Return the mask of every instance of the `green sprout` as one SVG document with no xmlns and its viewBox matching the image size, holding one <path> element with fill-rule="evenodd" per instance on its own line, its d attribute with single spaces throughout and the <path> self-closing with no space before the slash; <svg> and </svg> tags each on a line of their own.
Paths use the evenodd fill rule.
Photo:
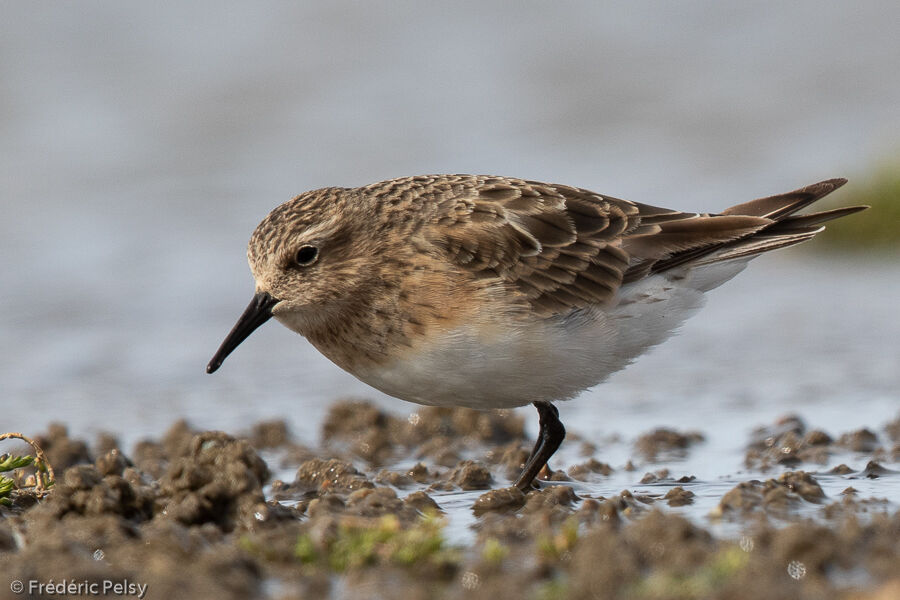
<svg viewBox="0 0 900 600">
<path fill-rule="evenodd" d="M 54 483 L 54 473 L 42 450 L 35 441 L 19 433 L 2 433 L 0 437 L 0 441 L 7 439 L 20 439 L 31 445 L 34 450 L 34 456 L 27 455 L 23 456 L 13 455 L 8 453 L 0 454 L 0 505 L 8 506 L 12 504 L 13 491 L 30 488 L 37 496 L 41 497 L 47 493 L 49 487 Z M 35 469 L 35 474 L 27 480 L 23 486 L 18 483 L 18 477 L 7 477 L 2 473 L 9 473 L 32 465 Z"/>
<path fill-rule="evenodd" d="M 541 535 L 537 540 L 537 550 L 540 556 L 546 560 L 555 561 L 563 560 L 570 555 L 578 540 L 578 521 L 573 517 L 569 517 L 563 524 L 559 531 L 554 535 Z"/>
<path fill-rule="evenodd" d="M 482 557 L 484 561 L 491 565 L 495 566 L 500 565 L 509 553 L 510 549 L 496 538 L 490 537 L 485 541 L 482 552 Z"/>
<path fill-rule="evenodd" d="M 426 515 L 412 527 L 403 528 L 396 516 L 388 515 L 372 523 L 344 523 L 339 526 L 336 537 L 320 548 L 308 534 L 301 535 L 294 548 L 294 557 L 304 564 L 321 564 L 336 572 L 344 572 L 369 565 L 388 564 L 399 566 L 411 566 L 424 562 L 440 564 L 454 561 L 455 554 L 445 543 L 443 535 L 443 521 L 436 516 Z"/>
<path fill-rule="evenodd" d="M 694 570 L 685 572 L 669 570 L 656 571 L 632 586 L 629 597 L 641 598 L 647 600 L 665 599 L 670 600 L 698 600 L 714 596 L 745 569 L 749 561 L 747 553 L 734 546 L 720 550 L 710 557 L 708 561 Z"/>
</svg>

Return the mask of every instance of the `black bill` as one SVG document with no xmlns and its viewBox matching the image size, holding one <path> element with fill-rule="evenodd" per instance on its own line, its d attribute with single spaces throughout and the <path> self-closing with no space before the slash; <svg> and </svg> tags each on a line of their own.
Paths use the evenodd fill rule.
<svg viewBox="0 0 900 600">
<path fill-rule="evenodd" d="M 207 373 L 213 373 L 221 366 L 227 356 L 245 339 L 256 329 L 272 317 L 272 308 L 280 301 L 265 292 L 256 294 L 218 349 L 206 368 Z"/>
</svg>

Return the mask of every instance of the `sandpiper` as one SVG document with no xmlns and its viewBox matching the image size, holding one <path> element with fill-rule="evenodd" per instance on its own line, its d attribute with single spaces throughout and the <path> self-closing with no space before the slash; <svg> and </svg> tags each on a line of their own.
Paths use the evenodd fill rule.
<svg viewBox="0 0 900 600">
<path fill-rule="evenodd" d="M 800 215 L 795 213 L 846 183 L 844 179 L 827 180 L 787 193 L 739 204 L 716 214 L 688 213 L 614 198 L 578 188 L 498 176 L 431 175 L 395 179 L 357 188 L 326 188 L 307 192 L 275 208 L 258 226 L 249 241 L 248 260 L 255 282 L 255 295 L 206 368 L 211 374 L 248 335 L 272 317 L 303 336 L 333 362 L 366 383 L 394 397 L 420 404 L 488 409 L 535 405 L 539 415 L 541 433 L 515 485 L 525 492 L 566 435 L 553 402 L 569 399 L 602 381 L 666 338 L 703 304 L 703 294 L 733 277 L 758 254 L 803 242 L 823 230 L 822 223 L 867 208 L 856 206 Z"/>
</svg>

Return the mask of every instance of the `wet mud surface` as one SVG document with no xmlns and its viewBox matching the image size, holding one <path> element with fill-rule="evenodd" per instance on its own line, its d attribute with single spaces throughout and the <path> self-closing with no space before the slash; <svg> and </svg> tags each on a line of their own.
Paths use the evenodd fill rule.
<svg viewBox="0 0 900 600">
<path fill-rule="evenodd" d="M 521 417 L 513 413 L 424 408 L 404 418 L 358 400 L 334 404 L 321 426 L 321 443 L 295 440 L 284 421 L 259 422 L 241 436 L 197 431 L 177 421 L 161 439 L 142 441 L 127 452 L 111 434 L 89 441 L 70 438 L 64 426 L 54 425 L 38 439 L 58 477 L 50 493 L 39 501 L 26 492 L 14 493 L 12 505 L 0 509 L 0 598 L 20 598 L 9 587 L 10 581 L 132 581 L 147 585 L 148 598 L 683 598 L 900 598 L 900 517 L 897 492 L 900 475 L 900 419 L 848 432 L 824 432 L 791 415 L 759 427 L 743 442 L 745 471 L 716 486 L 676 467 L 685 456 L 704 452 L 703 433 L 654 427 L 632 440 L 587 440 L 570 431 L 567 454 L 553 458 L 538 488 L 525 494 L 510 486 L 532 447 Z M 630 446 L 630 458 L 614 465 L 603 461 L 603 448 L 611 443 Z"/>
</svg>

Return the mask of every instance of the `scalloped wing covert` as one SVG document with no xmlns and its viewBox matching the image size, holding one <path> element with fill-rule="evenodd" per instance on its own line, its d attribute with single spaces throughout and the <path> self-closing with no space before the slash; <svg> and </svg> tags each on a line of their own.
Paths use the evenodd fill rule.
<svg viewBox="0 0 900 600">
<path fill-rule="evenodd" d="M 443 249 L 454 263 L 480 277 L 498 277 L 521 292 L 535 311 L 543 315 L 564 314 L 578 308 L 612 303 L 623 281 L 637 279 L 648 274 L 654 264 L 677 253 L 733 241 L 754 233 L 773 222 L 765 217 L 749 216 L 703 215 L 676 211 L 604 196 L 579 188 L 503 177 L 473 176 L 443 176 L 441 183 L 447 184 L 438 191 L 428 182 L 421 191 L 435 206 L 434 216 L 425 235 L 434 244 Z"/>
</svg>

